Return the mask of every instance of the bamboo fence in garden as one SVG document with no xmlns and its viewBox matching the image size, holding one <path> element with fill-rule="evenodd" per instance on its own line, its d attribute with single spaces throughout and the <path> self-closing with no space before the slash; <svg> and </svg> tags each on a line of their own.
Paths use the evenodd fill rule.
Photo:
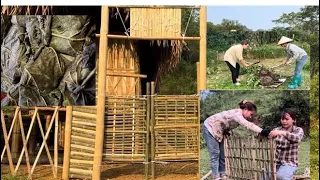
<svg viewBox="0 0 320 180">
<path fill-rule="evenodd" d="M 275 147 L 273 139 L 257 138 L 253 136 L 243 138 L 239 137 L 230 137 L 225 139 L 224 143 L 225 155 L 226 169 L 226 173 L 229 179 L 257 180 L 276 180 L 276 165 L 274 160 L 275 158 Z"/>
</svg>

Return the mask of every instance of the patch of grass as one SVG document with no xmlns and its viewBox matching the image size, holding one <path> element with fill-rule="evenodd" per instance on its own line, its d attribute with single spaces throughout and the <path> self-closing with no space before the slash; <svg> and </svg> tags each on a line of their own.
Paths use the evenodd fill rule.
<svg viewBox="0 0 320 180">
<path fill-rule="evenodd" d="M 266 89 L 262 85 L 253 86 L 257 80 L 252 77 L 253 72 L 249 71 L 256 69 L 252 67 L 247 69 L 245 69 L 242 65 L 240 71 L 240 76 L 241 81 L 239 86 L 232 84 L 231 73 L 229 69 L 224 61 L 216 61 L 214 60 L 211 66 L 207 66 L 207 89 L 222 89 L 220 90 L 229 89 L 239 90 L 250 89 Z M 291 78 L 293 75 L 295 67 L 295 64 L 290 65 L 292 66 L 283 67 L 273 70 L 283 78 L 286 78 L 286 82 L 285 82 L 275 89 L 288 89 L 288 85 L 291 83 Z M 309 89 L 310 85 L 310 72 L 308 66 L 311 62 L 308 60 L 302 71 L 303 84 L 296 89 L 301 90 Z M 273 66 L 277 65 L 283 62 L 283 57 L 278 59 L 270 59 L 260 60 L 260 64 L 269 68 Z M 247 60 L 249 62 L 255 62 L 257 61 Z"/>
<path fill-rule="evenodd" d="M 298 175 L 302 175 L 305 169 L 305 168 L 310 167 L 309 159 L 310 147 L 310 139 L 306 138 L 306 139 L 302 141 L 300 145 L 299 158 L 299 165 L 298 169 L 295 174 Z M 207 173 L 210 171 L 210 157 L 206 147 L 205 147 L 200 150 L 200 177 L 202 177 Z M 311 179 L 313 179 L 312 177 Z"/>
</svg>

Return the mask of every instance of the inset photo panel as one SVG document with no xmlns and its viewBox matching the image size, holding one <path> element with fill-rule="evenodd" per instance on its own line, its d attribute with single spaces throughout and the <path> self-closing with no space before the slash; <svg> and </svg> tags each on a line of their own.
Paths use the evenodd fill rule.
<svg viewBox="0 0 320 180">
<path fill-rule="evenodd" d="M 291 89 L 308 90 L 310 86 L 310 45 L 312 33 L 315 32 L 312 28 L 306 29 L 308 23 L 313 23 L 315 22 L 307 18 L 301 23 L 306 25 L 290 23 L 290 18 L 295 18 L 291 13 L 296 14 L 305 11 L 316 12 L 316 9 L 302 6 L 289 6 L 285 7 L 281 6 L 254 6 L 250 7 L 240 6 L 229 7 L 219 6 L 214 7 L 208 7 L 207 48 L 207 89 Z M 223 13 L 227 11 L 238 12 L 229 14 Z M 256 17 L 254 21 L 250 17 Z"/>
<path fill-rule="evenodd" d="M 305 90 L 206 90 L 201 92 L 201 106 L 200 119 L 201 123 L 200 146 L 200 173 L 201 179 L 252 179 L 256 180 L 263 179 L 283 179 L 310 178 L 310 166 L 309 162 L 310 144 L 310 114 L 309 91 Z"/>
<path fill-rule="evenodd" d="M 96 105 L 96 79 L 96 55 L 97 45 L 95 35 L 96 28 L 95 19 L 88 15 L 9 15 L 1 14 L 1 21 L 1 106 L 39 106 Z M 24 7 L 16 7 L 17 12 L 25 12 Z"/>
</svg>

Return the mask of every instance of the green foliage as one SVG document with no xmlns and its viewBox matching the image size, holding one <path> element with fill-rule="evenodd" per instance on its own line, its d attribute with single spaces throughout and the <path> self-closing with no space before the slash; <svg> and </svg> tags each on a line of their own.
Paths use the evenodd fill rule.
<svg viewBox="0 0 320 180">
<path fill-rule="evenodd" d="M 247 85 L 251 87 L 257 87 L 259 85 L 260 81 L 260 80 L 259 76 L 257 76 L 254 74 L 250 74 L 247 81 Z"/>
<path fill-rule="evenodd" d="M 295 42 L 298 41 L 305 42 L 309 39 L 309 35 L 305 33 L 302 31 L 297 31 L 293 30 L 289 31 L 281 30 L 282 31 L 277 30 L 261 31 L 256 31 L 240 30 L 235 32 L 227 31 L 217 31 L 209 30 L 208 28 L 207 35 L 207 47 L 210 49 L 218 51 L 224 51 L 228 49 L 231 45 L 239 43 L 243 40 L 248 39 L 251 46 L 258 46 L 268 44 L 272 44 L 276 45 L 282 36 L 292 37 L 294 34 L 294 38 Z"/>
<path fill-rule="evenodd" d="M 306 6 L 302 8 L 301 8 L 299 12 L 284 13 L 279 19 L 272 21 L 278 24 L 282 24 L 289 25 L 291 29 L 295 29 L 305 31 L 305 33 L 319 32 L 319 6 Z"/>
<path fill-rule="evenodd" d="M 286 52 L 284 48 L 274 45 L 262 45 L 255 48 L 249 49 L 251 50 L 244 51 L 243 56 L 244 54 L 244 58 L 249 57 L 252 59 L 270 59 L 286 57 Z"/>
<path fill-rule="evenodd" d="M 308 91 L 298 91 L 294 90 L 290 91 L 289 90 L 283 91 L 271 90 L 249 91 L 244 91 L 212 91 L 212 94 L 201 100 L 200 117 L 201 123 L 210 116 L 220 112 L 238 107 L 238 102 L 245 99 L 251 102 L 255 103 L 258 109 L 258 114 L 262 116 L 261 121 L 262 126 L 267 126 L 276 127 L 280 125 L 280 117 L 281 111 L 285 108 L 293 108 L 296 110 L 297 118 L 297 125 L 302 127 L 305 131 L 307 138 L 309 134 L 310 119 L 309 115 L 310 109 Z"/>
<path fill-rule="evenodd" d="M 162 86 L 161 86 L 159 94 L 172 94 L 179 95 L 179 94 L 183 95 L 194 94 L 197 92 L 196 69 L 196 64 L 194 63 L 190 63 L 190 61 L 181 60 L 176 68 L 173 72 L 167 74 L 166 76 L 162 77 L 161 82 Z"/>
</svg>

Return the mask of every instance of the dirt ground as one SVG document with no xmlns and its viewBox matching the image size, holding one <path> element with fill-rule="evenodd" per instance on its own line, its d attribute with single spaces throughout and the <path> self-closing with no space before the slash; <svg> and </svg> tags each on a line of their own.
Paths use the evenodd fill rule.
<svg viewBox="0 0 320 180">
<path fill-rule="evenodd" d="M 192 161 L 194 162 L 176 162 L 160 163 L 156 164 L 156 180 L 166 180 L 170 179 L 179 180 L 195 180 L 199 179 L 199 169 L 198 162 Z M 144 164 L 106 164 L 102 166 L 102 174 L 101 172 L 102 179 L 107 180 L 144 180 Z M 37 179 L 42 180 L 42 179 L 49 180 L 54 180 L 51 167 L 47 165 L 38 165 L 35 169 L 33 179 Z M 5 176 L 11 173 L 10 172 L 9 165 L 1 164 L 1 176 Z M 17 176 L 23 176 L 27 177 L 27 169 L 26 165 L 20 165 Z M 58 170 L 58 176 L 61 180 L 62 172 L 62 166 L 61 164 Z"/>
</svg>

